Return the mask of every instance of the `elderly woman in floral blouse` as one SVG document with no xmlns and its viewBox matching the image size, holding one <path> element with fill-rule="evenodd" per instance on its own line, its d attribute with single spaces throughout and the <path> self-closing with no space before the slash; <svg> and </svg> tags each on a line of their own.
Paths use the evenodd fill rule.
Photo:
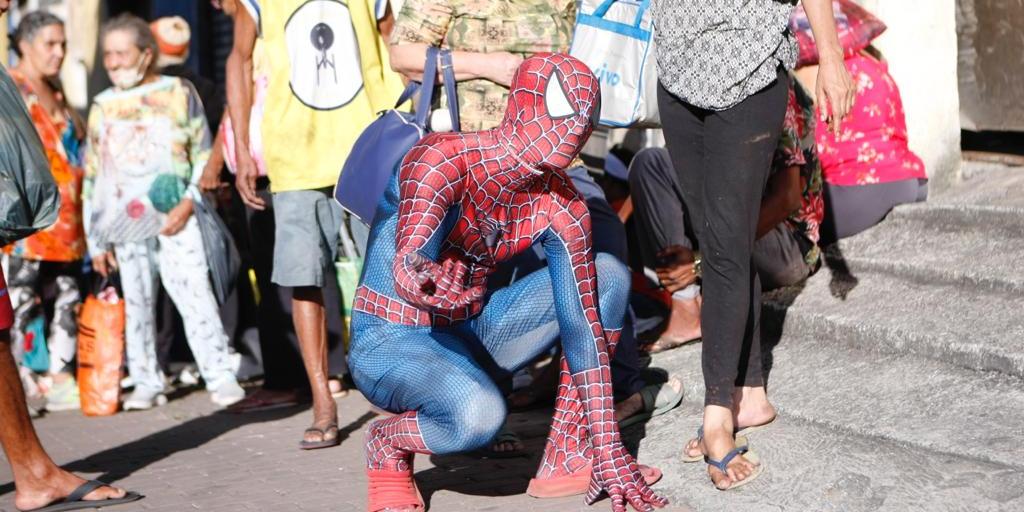
<svg viewBox="0 0 1024 512">
<path fill-rule="evenodd" d="M 188 81 L 155 73 L 157 45 L 147 23 L 131 15 L 122 15 L 107 22 L 102 33 L 103 63 L 114 86 L 97 95 L 89 116 L 84 205 L 87 236 L 95 270 L 106 277 L 115 267 L 120 273 L 126 306 L 126 361 L 136 388 L 123 404 L 124 409 L 148 409 L 166 403 L 163 378 L 156 360 L 155 303 L 155 279 L 160 279 L 182 317 L 189 344 L 214 403 L 226 407 L 244 398 L 244 391 L 237 383 L 228 352 L 228 344 L 208 275 L 208 267 L 201 233 L 193 212 L 193 201 L 200 200 L 197 183 L 210 153 L 210 135 L 199 96 Z"/>
<path fill-rule="evenodd" d="M 58 220 L 53 226 L 6 248 L 10 296 L 15 312 L 12 345 L 18 357 L 25 349 L 26 331 L 31 330 L 31 322 L 44 313 L 39 301 L 41 288 L 48 282 L 56 284 L 57 294 L 47 337 L 50 356 L 49 373 L 51 384 L 45 392 L 47 398 L 46 409 L 52 411 L 76 409 L 80 406 L 78 390 L 71 365 L 75 357 L 77 341 L 76 308 L 80 302 L 78 283 L 85 246 L 81 215 L 81 199 L 82 175 L 80 145 L 84 137 L 84 124 L 66 102 L 59 86 L 58 75 L 64 59 L 66 42 L 63 22 L 53 14 L 37 11 L 26 14 L 13 35 L 14 47 L 20 58 L 18 65 L 9 72 L 19 89 L 41 140 L 61 196 Z"/>
</svg>

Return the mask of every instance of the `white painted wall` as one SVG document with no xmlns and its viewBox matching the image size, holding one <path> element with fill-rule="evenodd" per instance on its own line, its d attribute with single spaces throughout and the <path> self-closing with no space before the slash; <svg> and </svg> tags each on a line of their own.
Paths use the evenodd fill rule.
<svg viewBox="0 0 1024 512">
<path fill-rule="evenodd" d="M 923 158 L 930 176 L 932 190 L 941 190 L 958 179 L 960 168 L 960 124 L 958 82 L 958 47 L 955 16 L 955 0 L 857 0 L 887 24 L 888 29 L 875 43 L 889 61 L 891 73 L 900 88 L 906 111 L 911 148 Z"/>
</svg>

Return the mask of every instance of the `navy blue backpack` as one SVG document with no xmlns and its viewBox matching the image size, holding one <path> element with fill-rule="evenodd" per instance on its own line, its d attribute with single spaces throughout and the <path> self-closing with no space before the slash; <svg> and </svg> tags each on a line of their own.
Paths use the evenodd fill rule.
<svg viewBox="0 0 1024 512">
<path fill-rule="evenodd" d="M 385 111 L 367 127 L 357 140 L 344 165 L 334 191 L 335 200 L 346 210 L 366 224 L 371 226 L 377 206 L 384 194 L 388 183 L 407 153 L 428 131 L 427 123 L 433 101 L 436 81 L 438 54 L 442 62 L 442 70 L 453 130 L 460 131 L 458 106 L 451 54 L 448 50 L 428 47 L 422 83 L 411 82 L 397 101 L 395 109 Z M 396 109 L 418 94 L 416 111 L 413 115 Z"/>
</svg>

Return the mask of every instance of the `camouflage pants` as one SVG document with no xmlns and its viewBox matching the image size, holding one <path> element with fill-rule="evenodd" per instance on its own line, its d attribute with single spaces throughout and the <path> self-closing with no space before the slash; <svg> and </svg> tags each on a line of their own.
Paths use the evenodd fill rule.
<svg viewBox="0 0 1024 512">
<path fill-rule="evenodd" d="M 81 300 L 78 281 L 81 262 L 64 263 L 27 260 L 14 256 L 4 257 L 9 292 L 14 312 L 14 322 L 11 332 L 11 347 L 16 361 L 21 363 L 25 352 L 25 334 L 30 323 L 46 312 L 42 302 L 42 291 L 51 281 L 56 289 L 54 308 L 46 338 L 50 361 L 49 372 L 53 374 L 66 371 L 73 372 L 71 364 L 74 360 L 77 348 L 77 323 L 76 310 Z"/>
</svg>

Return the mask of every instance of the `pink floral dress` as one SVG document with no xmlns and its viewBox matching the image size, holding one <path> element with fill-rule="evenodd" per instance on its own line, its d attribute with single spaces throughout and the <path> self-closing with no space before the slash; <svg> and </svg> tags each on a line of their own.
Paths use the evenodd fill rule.
<svg viewBox="0 0 1024 512">
<path fill-rule="evenodd" d="M 818 152 L 825 180 L 829 185 L 850 186 L 877 184 L 917 178 L 928 178 L 922 160 L 909 149 L 904 111 L 898 87 L 889 74 L 886 64 L 866 55 L 859 54 L 846 59 L 845 63 L 857 87 L 857 94 L 852 112 L 842 123 L 841 133 L 837 136 L 830 133 L 824 123 L 820 123 L 816 135 Z"/>
</svg>

